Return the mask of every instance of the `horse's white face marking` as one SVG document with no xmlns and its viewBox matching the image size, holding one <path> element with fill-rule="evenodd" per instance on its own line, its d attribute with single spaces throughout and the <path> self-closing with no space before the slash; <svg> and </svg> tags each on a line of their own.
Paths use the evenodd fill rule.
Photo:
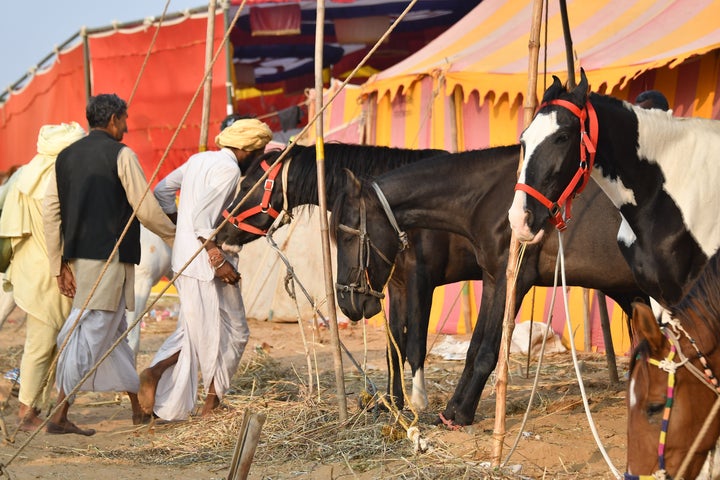
<svg viewBox="0 0 720 480">
<path fill-rule="evenodd" d="M 628 391 L 629 391 L 629 407 L 630 409 L 634 408 L 637 404 L 637 401 L 638 403 L 636 392 L 635 394 L 636 386 L 635 379 L 633 378 L 630 383 Z"/>
<path fill-rule="evenodd" d="M 635 242 L 637 238 L 634 232 L 624 217 L 621 215 L 622 220 L 617 234 L 617 239 L 618 243 L 621 243 L 627 247 L 631 247 Z"/>
<path fill-rule="evenodd" d="M 525 183 L 528 160 L 531 158 L 534 151 L 543 140 L 559 129 L 559 125 L 557 121 L 557 112 L 553 111 L 548 114 L 539 114 L 522 134 L 521 139 L 524 145 L 524 158 L 518 181 L 518 183 Z M 525 210 L 527 202 L 527 196 L 525 192 L 521 191 L 515 191 L 513 202 L 509 210 L 508 215 L 511 227 L 519 241 L 532 243 L 536 243 L 540 241 L 542 237 L 542 230 L 540 233 L 533 235 L 527 223 L 527 216 Z"/>
<path fill-rule="evenodd" d="M 528 161 L 532 156 L 536 148 L 548 137 L 557 131 L 560 127 L 557 120 L 557 112 L 553 111 L 546 114 L 541 114 L 535 117 L 535 118 L 521 136 L 521 141 L 524 147 L 524 159 L 522 168 L 519 176 L 518 183 L 525 183 L 525 177 Z"/>
<path fill-rule="evenodd" d="M 638 118 L 639 129 L 638 156 L 660 166 L 665 178 L 664 189 L 676 204 L 682 213 L 685 225 L 708 257 L 720 248 L 720 223 L 716 219 L 716 214 L 720 206 L 720 171 L 717 154 L 720 150 L 720 122 L 697 118 L 682 118 L 672 117 L 670 113 L 657 110 L 646 110 L 635 107 L 628 107 L 633 109 Z"/>
</svg>

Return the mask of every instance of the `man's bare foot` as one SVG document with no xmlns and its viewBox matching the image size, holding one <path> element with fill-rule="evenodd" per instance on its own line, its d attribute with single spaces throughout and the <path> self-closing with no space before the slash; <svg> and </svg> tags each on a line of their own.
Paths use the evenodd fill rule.
<svg viewBox="0 0 720 480">
<path fill-rule="evenodd" d="M 76 434 L 86 436 L 92 436 L 97 432 L 93 429 L 88 429 L 84 430 L 80 428 L 76 425 L 68 420 L 63 421 L 65 422 L 59 423 L 48 422 L 46 428 L 46 432 L 50 434 Z"/>
<path fill-rule="evenodd" d="M 203 408 L 201 412 L 201 416 L 204 417 L 209 415 L 213 413 L 220 405 L 220 401 L 216 394 L 210 392 L 206 397 L 206 399 Z"/>
<path fill-rule="evenodd" d="M 133 423 L 133 425 L 138 425 L 149 424 L 153 417 L 154 416 L 150 414 L 146 414 L 143 412 L 139 412 L 141 413 L 133 413 L 132 419 Z"/>
<path fill-rule="evenodd" d="M 19 423 L 18 427 L 20 431 L 26 431 L 28 432 L 36 430 L 42 423 L 42 421 L 39 417 L 39 409 L 33 408 L 21 403 L 18 411 Z"/>
<path fill-rule="evenodd" d="M 31 432 L 35 430 L 42 424 L 42 420 L 36 415 L 28 415 L 23 418 L 21 418 L 18 427 L 19 431 Z"/>
<path fill-rule="evenodd" d="M 137 395 L 140 406 L 143 412 L 147 415 L 152 415 L 155 401 L 155 395 L 157 386 L 159 379 L 154 376 L 151 368 L 147 368 L 139 374 L 140 386 Z"/>
</svg>

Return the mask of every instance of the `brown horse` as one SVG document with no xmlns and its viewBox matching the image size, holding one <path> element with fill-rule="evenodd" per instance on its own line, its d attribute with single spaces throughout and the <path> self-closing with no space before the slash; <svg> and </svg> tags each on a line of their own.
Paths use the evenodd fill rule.
<svg viewBox="0 0 720 480">
<path fill-rule="evenodd" d="M 658 321 L 649 307 L 641 304 L 634 305 L 633 328 L 639 341 L 632 358 L 628 394 L 628 446 L 626 479 L 650 478 L 651 473 L 663 470 L 674 478 L 681 473 L 683 478 L 695 478 L 701 469 L 709 451 L 714 448 L 720 433 L 720 416 L 708 415 L 714 404 L 720 405 L 720 389 L 713 371 L 720 371 L 720 265 L 720 255 L 715 253 L 685 297 Z M 697 442 L 694 451 L 690 453 L 692 442 Z M 683 472 L 678 472 L 685 461 Z"/>
</svg>

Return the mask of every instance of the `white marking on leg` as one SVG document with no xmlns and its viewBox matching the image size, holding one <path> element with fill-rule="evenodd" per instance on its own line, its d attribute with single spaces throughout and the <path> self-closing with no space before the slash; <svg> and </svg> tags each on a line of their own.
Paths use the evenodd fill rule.
<svg viewBox="0 0 720 480">
<path fill-rule="evenodd" d="M 416 372 L 412 380 L 412 390 L 411 401 L 413 406 L 418 410 L 425 410 L 429 404 L 425 385 L 424 370 L 421 366 Z"/>
</svg>

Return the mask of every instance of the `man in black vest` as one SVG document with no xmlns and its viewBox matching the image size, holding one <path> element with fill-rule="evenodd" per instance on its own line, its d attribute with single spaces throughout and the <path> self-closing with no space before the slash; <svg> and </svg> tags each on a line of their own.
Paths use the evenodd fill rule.
<svg viewBox="0 0 720 480">
<path fill-rule="evenodd" d="M 115 94 L 103 94 L 90 98 L 86 111 L 90 133 L 60 152 L 55 165 L 55 177 L 50 179 L 44 203 L 43 219 L 51 271 L 56 277 L 61 294 L 73 298 L 73 308 L 57 338 L 61 352 L 58 360 L 56 381 L 59 392 L 58 403 L 62 405 L 47 423 L 47 433 L 92 435 L 96 431 L 81 429 L 67 418 L 68 409 L 74 398 L 65 394 L 73 390 L 127 328 L 125 309 L 134 310 L 134 267 L 140 259 L 139 221 L 171 245 L 175 231 L 174 225 L 164 213 L 152 193 L 142 197 L 149 186 L 134 151 L 120 142 L 127 131 L 127 103 Z M 80 390 L 128 392 L 132 407 L 134 425 L 147 420 L 137 402 L 139 382 L 132 350 L 127 342 L 123 340 L 81 386 Z M 134 211 L 136 215 L 115 253 L 111 255 Z M 97 282 L 97 289 L 90 295 Z M 107 269 L 102 273 L 108 259 Z"/>
</svg>

